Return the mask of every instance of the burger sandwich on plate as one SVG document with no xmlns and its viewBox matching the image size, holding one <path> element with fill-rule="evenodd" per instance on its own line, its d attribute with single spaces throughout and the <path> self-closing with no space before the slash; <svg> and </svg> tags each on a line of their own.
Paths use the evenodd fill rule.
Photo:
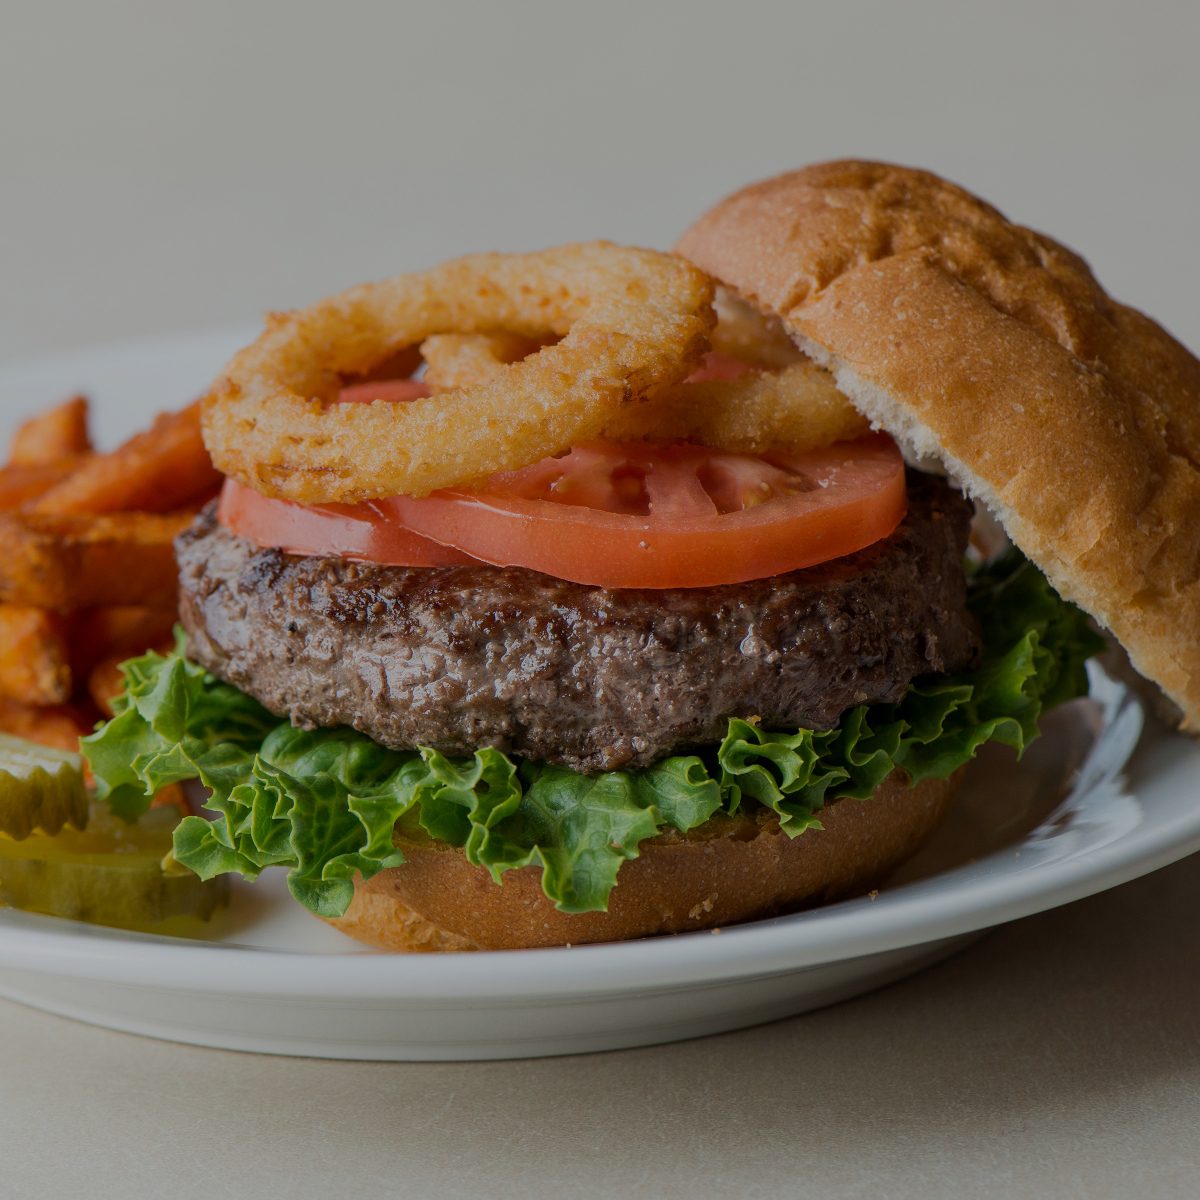
<svg viewBox="0 0 1200 1200">
<path fill-rule="evenodd" d="M 1195 731 L 1200 711 L 1200 363 L 1151 320 L 1109 299 L 1080 258 L 929 173 L 866 162 L 814 165 L 734 194 L 691 226 L 672 255 L 594 243 L 523 255 L 475 255 L 271 317 L 261 337 L 231 361 L 204 404 L 204 441 L 226 480 L 221 497 L 178 541 L 182 622 L 177 651 L 129 661 L 116 715 L 84 744 L 101 794 L 118 814 L 134 817 L 162 785 L 198 779 L 209 816 L 185 818 L 175 833 L 174 858 L 203 877 L 283 867 L 298 902 L 371 945 L 404 950 L 502 949 L 606 941 L 713 928 L 866 892 L 921 846 L 945 814 L 968 761 L 989 740 L 1023 749 L 1046 710 L 1087 690 L 1085 660 L 1103 644 L 1087 616 L 1111 632 Z M 973 506 L 959 488 L 999 519 L 1019 549 L 967 562 Z"/>
</svg>

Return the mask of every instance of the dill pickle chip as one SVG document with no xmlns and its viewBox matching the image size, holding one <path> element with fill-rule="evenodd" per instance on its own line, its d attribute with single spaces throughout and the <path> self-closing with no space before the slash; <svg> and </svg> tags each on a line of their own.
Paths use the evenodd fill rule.
<svg viewBox="0 0 1200 1200">
<path fill-rule="evenodd" d="M 86 824 L 88 815 L 88 797 L 83 776 L 81 756 L 5 734 L 0 734 L 0 833 L 22 840 L 37 829 L 53 835 L 68 824 L 81 828 Z"/>
<path fill-rule="evenodd" d="M 207 918 L 229 899 L 228 877 L 205 882 L 190 872 L 163 866 L 171 849 L 172 833 L 180 814 L 173 808 L 152 809 L 135 824 L 127 824 L 100 805 L 92 807 L 86 830 L 64 828 L 54 837 L 38 832 L 19 840 L 0 836 L 0 903 L 17 908 L 109 926 L 146 930 L 178 917 Z"/>
</svg>

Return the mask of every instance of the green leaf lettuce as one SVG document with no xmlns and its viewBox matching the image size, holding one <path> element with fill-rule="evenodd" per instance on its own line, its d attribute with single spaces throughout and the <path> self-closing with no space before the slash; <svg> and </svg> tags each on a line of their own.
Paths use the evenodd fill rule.
<svg viewBox="0 0 1200 1200">
<path fill-rule="evenodd" d="M 170 655 L 148 654 L 123 665 L 126 687 L 113 718 L 83 742 L 101 797 L 125 819 L 137 819 L 160 786 L 193 778 L 205 786 L 212 820 L 188 816 L 176 829 L 174 856 L 204 879 L 234 871 L 252 880 L 267 866 L 286 867 L 292 896 L 322 917 L 341 915 L 353 896 L 353 880 L 404 862 L 395 835 L 448 841 L 499 882 L 507 870 L 537 865 L 546 895 L 564 912 L 604 910 L 621 865 L 667 825 L 684 832 L 748 803 L 769 807 L 791 837 L 820 826 L 819 811 L 833 797 L 867 798 L 894 769 L 903 769 L 913 781 L 949 776 L 990 740 L 1024 750 L 1045 709 L 1086 691 L 1085 660 L 1103 645 L 1079 611 L 1059 599 L 1035 567 L 1015 553 L 974 573 L 969 601 L 982 626 L 986 652 L 975 671 L 917 681 L 898 704 L 854 708 L 831 730 L 770 731 L 734 718 L 721 744 L 700 754 L 666 758 L 648 769 L 584 776 L 563 768 L 513 759 L 488 747 L 467 758 L 449 758 L 431 749 L 394 752 L 349 729 L 300 731 L 185 658 L 182 639 Z"/>
</svg>

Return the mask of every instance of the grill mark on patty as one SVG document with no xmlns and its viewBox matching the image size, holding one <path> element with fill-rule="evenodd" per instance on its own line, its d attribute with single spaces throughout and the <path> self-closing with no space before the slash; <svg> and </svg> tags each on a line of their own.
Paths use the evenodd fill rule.
<svg viewBox="0 0 1200 1200">
<path fill-rule="evenodd" d="M 908 515 L 892 536 L 850 557 L 773 578 L 714 588 L 616 591 L 569 583 L 523 569 L 480 566 L 401 568 L 285 554 L 256 547 L 220 527 L 210 506 L 179 539 L 181 614 L 193 659 L 303 728 L 348 724 L 394 749 L 428 744 L 448 754 L 466 754 L 484 745 L 587 772 L 645 766 L 671 752 L 717 740 L 730 716 L 759 717 L 766 728 L 831 727 L 850 706 L 898 700 L 916 676 L 968 667 L 977 652 L 976 628 L 966 609 L 962 562 L 971 514 L 968 503 L 941 481 L 911 472 Z"/>
</svg>

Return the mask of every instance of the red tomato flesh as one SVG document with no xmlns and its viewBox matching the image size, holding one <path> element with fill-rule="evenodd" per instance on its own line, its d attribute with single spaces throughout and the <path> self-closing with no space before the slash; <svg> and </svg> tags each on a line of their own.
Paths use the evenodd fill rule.
<svg viewBox="0 0 1200 1200">
<path fill-rule="evenodd" d="M 874 436 L 803 454 L 760 456 L 721 453 L 693 445 L 591 443 L 524 469 L 495 476 L 480 491 L 445 490 L 419 500 L 399 496 L 379 503 L 402 526 L 493 565 L 518 565 L 576 582 L 616 588 L 703 587 L 768 577 L 850 554 L 892 533 L 906 508 L 903 461 L 893 442 L 885 436 Z"/>
<path fill-rule="evenodd" d="M 377 400 L 396 403 L 409 401 L 427 397 L 432 394 L 431 389 L 421 380 L 405 378 L 363 382 L 342 387 L 338 397 L 338 403 L 371 403 Z"/>
<path fill-rule="evenodd" d="M 904 462 L 890 437 L 873 435 L 802 454 L 775 453 L 764 456 L 724 453 L 693 445 L 595 442 L 516 471 L 498 474 L 477 490 L 448 489 L 420 499 L 397 497 L 356 506 L 326 506 L 310 509 L 264 498 L 231 482 L 222 498 L 221 520 L 234 531 L 258 543 L 310 554 L 338 555 L 396 565 L 435 565 L 433 545 L 459 554 L 455 562 L 476 560 L 499 566 L 521 566 L 574 582 L 614 588 L 660 588 L 713 586 L 780 574 L 853 553 L 890 534 L 905 514 Z"/>
<path fill-rule="evenodd" d="M 307 506 L 263 496 L 232 478 L 226 478 L 218 504 L 218 520 L 230 530 L 256 544 L 303 556 L 339 557 L 401 566 L 426 567 L 458 565 L 474 561 L 464 554 L 401 527 L 369 503 L 357 505 Z"/>
</svg>

